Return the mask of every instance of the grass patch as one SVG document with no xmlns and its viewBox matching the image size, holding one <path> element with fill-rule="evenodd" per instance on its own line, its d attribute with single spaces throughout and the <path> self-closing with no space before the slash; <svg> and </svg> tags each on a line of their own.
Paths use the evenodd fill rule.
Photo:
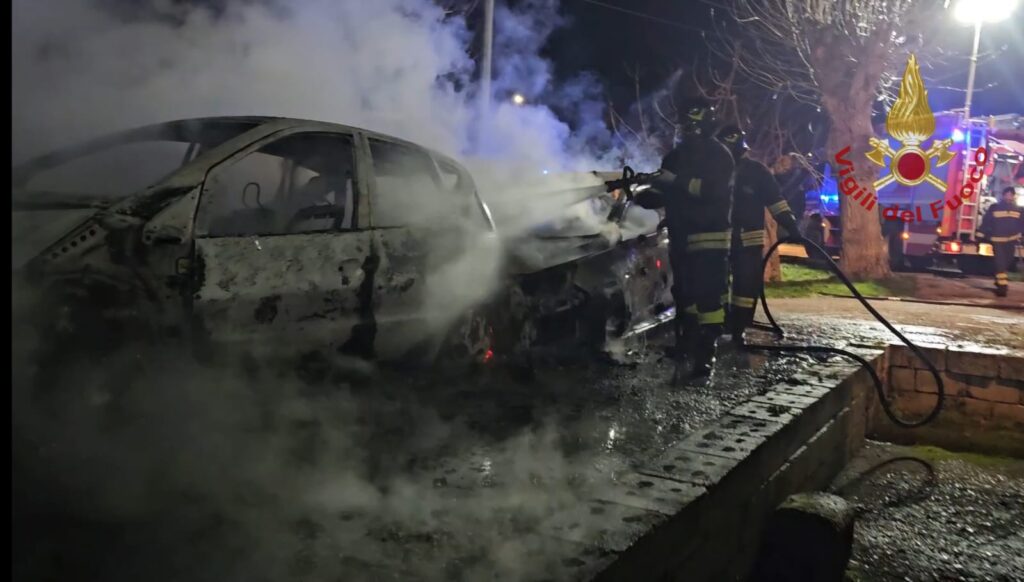
<svg viewBox="0 0 1024 582">
<path fill-rule="evenodd" d="M 782 263 L 782 281 L 766 284 L 765 293 L 767 298 L 788 298 L 807 297 L 825 294 L 850 295 L 849 290 L 841 281 L 826 270 L 803 265 Z M 914 292 L 914 281 L 909 278 L 892 277 L 884 280 L 855 282 L 854 286 L 862 294 L 868 296 L 912 296 Z"/>
<path fill-rule="evenodd" d="M 788 282 L 828 281 L 833 278 L 830 272 L 824 269 L 816 268 L 798 264 L 784 263 L 781 265 L 783 281 Z"/>
<path fill-rule="evenodd" d="M 931 462 L 954 460 L 958 459 L 981 467 L 1001 467 L 1010 464 L 1017 464 L 1021 462 L 1020 460 L 1008 457 L 962 452 L 954 452 L 934 446 L 917 445 L 913 447 L 915 454 L 922 459 Z"/>
</svg>

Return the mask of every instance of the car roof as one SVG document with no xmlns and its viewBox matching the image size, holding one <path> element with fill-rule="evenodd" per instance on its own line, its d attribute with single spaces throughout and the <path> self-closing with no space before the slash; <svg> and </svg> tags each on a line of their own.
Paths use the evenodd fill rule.
<svg viewBox="0 0 1024 582">
<path fill-rule="evenodd" d="M 379 138 L 390 142 L 403 144 L 413 147 L 427 150 L 440 157 L 450 161 L 455 161 L 452 157 L 429 147 L 391 135 L 371 130 L 365 128 L 338 123 L 301 118 L 274 116 L 213 116 L 211 117 L 185 118 L 150 125 L 145 127 L 153 127 L 171 124 L 190 124 L 194 123 L 207 124 L 223 123 L 250 124 L 254 128 L 266 125 L 273 125 L 273 131 L 295 127 L 343 132 L 358 132 L 373 138 Z"/>
<path fill-rule="evenodd" d="M 189 126 L 210 128 L 219 124 L 236 126 L 232 132 L 236 138 L 244 136 L 246 141 L 255 141 L 277 132 L 294 128 L 316 131 L 360 133 L 368 137 L 427 151 L 437 160 L 452 163 L 461 168 L 460 164 L 452 157 L 422 145 L 390 135 L 344 124 L 280 116 L 211 116 L 207 117 L 184 118 L 149 124 L 107 134 L 85 142 L 51 152 L 26 161 L 14 168 L 12 179 L 16 184 L 34 168 L 52 166 L 87 152 L 103 143 L 115 143 L 133 135 L 143 135 L 168 131 L 172 133 L 193 131 Z M 196 172 L 185 171 L 174 176 L 188 181 Z M 220 146 L 234 141 L 233 137 Z"/>
</svg>

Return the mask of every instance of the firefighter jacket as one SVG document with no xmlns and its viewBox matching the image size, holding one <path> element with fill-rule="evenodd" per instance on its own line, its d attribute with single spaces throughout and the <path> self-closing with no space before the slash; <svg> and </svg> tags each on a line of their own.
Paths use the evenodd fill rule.
<svg viewBox="0 0 1024 582">
<path fill-rule="evenodd" d="M 798 234 L 797 223 L 788 203 L 782 196 L 777 182 L 766 166 L 754 160 L 744 157 L 737 162 L 732 215 L 732 223 L 734 230 L 741 234 L 743 239 L 743 246 L 763 246 L 765 224 L 764 209 L 768 210 L 779 224 L 790 235 Z"/>
<path fill-rule="evenodd" d="M 774 176 L 781 189 L 781 196 L 789 205 L 797 219 L 802 219 L 806 206 L 806 192 L 815 188 L 811 174 L 807 169 L 801 166 L 797 166 L 785 172 Z"/>
<path fill-rule="evenodd" d="M 708 232 L 722 232 L 730 229 L 734 164 L 729 150 L 714 138 L 699 136 L 687 136 L 685 140 L 666 155 L 661 168 L 672 174 L 672 179 L 655 181 L 653 188 L 638 192 L 635 200 L 637 204 L 645 208 L 664 208 L 666 222 L 671 236 L 683 233 Z"/>
<path fill-rule="evenodd" d="M 1024 232 L 1024 209 L 1014 204 L 1000 201 L 991 205 L 984 216 L 979 230 L 990 243 L 998 243 L 1020 241 Z"/>
</svg>

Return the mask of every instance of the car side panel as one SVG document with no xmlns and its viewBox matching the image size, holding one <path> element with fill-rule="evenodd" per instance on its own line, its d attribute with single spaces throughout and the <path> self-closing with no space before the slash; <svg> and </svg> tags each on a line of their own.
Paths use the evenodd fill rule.
<svg viewBox="0 0 1024 582">
<path fill-rule="evenodd" d="M 373 285 L 374 270 L 371 255 L 371 234 L 367 230 L 341 233 L 317 233 L 267 237 L 197 239 L 196 244 L 196 264 L 199 288 L 193 302 L 195 315 L 212 340 L 237 345 L 242 344 L 255 351 L 282 351 L 308 347 L 312 349 L 355 347 L 349 342 L 359 324 L 367 324 L 366 315 L 373 314 L 366 288 Z"/>
</svg>

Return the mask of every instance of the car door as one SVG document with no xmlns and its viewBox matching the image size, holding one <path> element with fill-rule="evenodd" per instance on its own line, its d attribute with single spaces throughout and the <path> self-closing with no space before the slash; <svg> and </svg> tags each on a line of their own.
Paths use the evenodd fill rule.
<svg viewBox="0 0 1024 582">
<path fill-rule="evenodd" d="M 371 172 L 369 183 L 372 226 L 382 248 L 376 300 L 377 350 L 382 356 L 401 357 L 410 350 L 429 349 L 465 311 L 484 297 L 495 284 L 498 262 L 494 256 L 482 256 L 489 244 L 497 248 L 484 208 L 480 205 L 468 174 L 448 159 L 440 167 L 430 151 L 405 143 L 370 136 L 367 141 Z"/>
<path fill-rule="evenodd" d="M 365 217 L 359 217 L 364 188 L 357 170 L 356 134 L 290 130 L 284 134 L 276 134 L 250 146 L 210 170 L 204 182 L 196 219 L 195 258 L 197 291 L 193 298 L 194 317 L 213 341 L 243 345 L 254 352 L 276 352 L 322 348 L 344 348 L 354 351 L 367 350 L 364 323 L 372 300 L 366 288 L 372 277 L 374 261 Z"/>
</svg>

